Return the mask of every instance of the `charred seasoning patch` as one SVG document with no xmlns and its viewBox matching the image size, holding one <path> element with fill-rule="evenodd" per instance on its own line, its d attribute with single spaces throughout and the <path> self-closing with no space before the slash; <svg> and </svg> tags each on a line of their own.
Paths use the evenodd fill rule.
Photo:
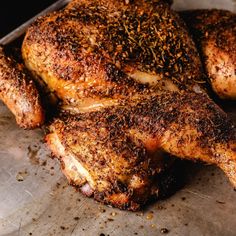
<svg viewBox="0 0 236 236">
<path fill-rule="evenodd" d="M 181 16 L 185 21 L 193 37 L 196 42 L 196 46 L 198 47 L 198 51 L 202 54 L 203 58 L 205 58 L 204 47 L 208 40 L 212 41 L 216 47 L 228 53 L 232 60 L 236 61 L 235 54 L 231 53 L 235 51 L 236 47 L 234 42 L 236 33 L 236 14 L 226 10 L 221 10 L 214 9 L 210 10 L 203 10 L 185 11 L 181 13 Z"/>
<path fill-rule="evenodd" d="M 124 71 L 124 67 L 129 66 L 141 71 L 154 75 L 158 74 L 163 79 L 169 78 L 180 87 L 197 82 L 202 82 L 202 73 L 197 51 L 185 28 L 185 27 L 178 15 L 171 11 L 167 3 L 160 1 L 132 1 L 127 5 L 122 2 L 118 4 L 116 1 L 109 2 L 103 1 L 94 1 L 90 3 L 76 2 L 57 14 L 51 14 L 46 20 L 41 18 L 30 28 L 28 36 L 25 40 L 24 45 L 33 41 L 42 44 L 49 49 L 46 60 L 42 57 L 41 63 L 45 65 L 48 71 L 53 72 L 54 75 L 66 81 L 76 81 L 88 77 L 92 74 L 95 75 L 99 72 L 97 66 L 98 63 L 105 65 L 104 70 L 106 70 L 106 65 L 112 64 L 119 71 L 118 75 Z M 123 76 L 112 76 L 112 73 L 107 73 L 108 79 L 112 79 L 115 84 L 131 83 L 131 79 Z M 90 74 L 83 70 L 84 64 L 88 56 L 92 58 L 89 68 Z M 69 60 L 73 62 L 73 66 L 65 66 L 65 62 Z"/>
<path fill-rule="evenodd" d="M 226 10 L 221 10 L 214 9 L 210 10 L 201 10 L 185 11 L 181 12 L 181 16 L 184 20 L 188 26 L 188 27 L 196 40 L 200 42 L 202 39 L 210 37 L 217 30 L 223 28 L 228 25 L 235 25 L 236 21 L 236 17 L 234 13 L 231 12 Z"/>
</svg>

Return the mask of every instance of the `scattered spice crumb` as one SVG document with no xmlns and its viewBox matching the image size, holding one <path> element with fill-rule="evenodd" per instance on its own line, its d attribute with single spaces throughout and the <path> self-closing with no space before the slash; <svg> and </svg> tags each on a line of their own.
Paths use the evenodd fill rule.
<svg viewBox="0 0 236 236">
<path fill-rule="evenodd" d="M 146 217 L 147 220 L 149 220 L 153 219 L 153 212 L 149 212 Z"/>
<path fill-rule="evenodd" d="M 184 201 L 186 200 L 186 197 L 184 197 L 180 198 Z"/>
<path fill-rule="evenodd" d="M 63 230 L 65 230 L 65 226 L 61 226 L 59 227 Z"/>
<path fill-rule="evenodd" d="M 39 165 L 40 163 L 39 164 L 39 159 L 37 155 L 38 155 L 38 152 L 40 148 L 38 147 L 36 146 L 38 145 L 34 145 L 33 148 L 30 146 L 28 146 L 28 151 L 27 155 L 31 163 L 31 164 L 35 165 Z"/>
<path fill-rule="evenodd" d="M 161 228 L 160 232 L 163 234 L 165 234 L 169 233 L 169 230 L 166 228 Z"/>
<path fill-rule="evenodd" d="M 80 218 L 78 217 L 74 217 L 74 220 L 78 221 Z"/>
<path fill-rule="evenodd" d="M 220 204 L 225 204 L 225 202 L 217 200 L 215 201 Z"/>
<path fill-rule="evenodd" d="M 159 210 L 165 209 L 164 208 L 164 207 L 160 205 L 159 204 L 156 208 Z"/>
<path fill-rule="evenodd" d="M 110 218 L 106 219 L 109 221 L 114 221 L 114 219 Z"/>
<path fill-rule="evenodd" d="M 19 171 L 16 176 L 16 180 L 20 182 L 24 181 L 25 179 L 29 174 L 26 169 L 25 171 L 24 169 L 24 171 Z"/>
<path fill-rule="evenodd" d="M 29 234 L 30 235 L 32 235 L 31 231 Z"/>
<path fill-rule="evenodd" d="M 47 162 L 46 160 L 44 161 L 43 161 L 41 165 L 44 166 L 46 166 Z"/>
<path fill-rule="evenodd" d="M 103 208 L 101 208 L 99 209 L 101 213 L 105 213 L 107 211 Z"/>
<path fill-rule="evenodd" d="M 136 213 L 136 216 L 143 216 L 143 213 Z"/>
<path fill-rule="evenodd" d="M 100 236 L 105 236 L 105 234 L 103 233 L 101 233 Z"/>
</svg>

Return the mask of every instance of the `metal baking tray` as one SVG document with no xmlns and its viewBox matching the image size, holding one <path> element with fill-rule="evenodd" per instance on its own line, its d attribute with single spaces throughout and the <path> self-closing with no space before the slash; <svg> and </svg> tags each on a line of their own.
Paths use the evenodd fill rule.
<svg viewBox="0 0 236 236">
<path fill-rule="evenodd" d="M 73 236 L 120 235 L 126 236 L 135 235 L 177 235 L 232 236 L 236 235 L 236 193 L 221 170 L 209 165 L 186 163 L 185 185 L 168 199 L 158 201 L 147 206 L 144 210 L 134 213 L 111 208 L 86 197 L 67 184 L 67 181 L 60 171 L 59 163 L 50 157 L 50 153 L 43 141 L 43 134 L 40 129 L 28 131 L 18 128 L 12 115 L 4 105 L 0 103 L 0 210 L 0 235 L 21 236 L 29 235 L 44 236 L 54 235 L 59 236 L 75 235 Z M 235 11 L 235 2 L 228 0 L 197 1 L 193 0 L 175 0 L 174 9 L 207 8 L 215 7 Z M 28 26 L 28 22 L 0 41 L 7 45 L 22 35 Z M 231 117 L 236 121 L 236 104 L 221 104 Z M 60 8 L 68 1 L 60 1 L 42 13 Z"/>
</svg>

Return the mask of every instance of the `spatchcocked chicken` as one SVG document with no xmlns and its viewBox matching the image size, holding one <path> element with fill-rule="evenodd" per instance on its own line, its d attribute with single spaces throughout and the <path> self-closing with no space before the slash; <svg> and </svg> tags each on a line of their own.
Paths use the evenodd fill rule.
<svg viewBox="0 0 236 236">
<path fill-rule="evenodd" d="M 37 19 L 27 31 L 22 47 L 22 53 L 26 66 L 36 77 L 40 77 L 59 100 L 59 113 L 49 125 L 46 140 L 54 155 L 60 160 L 63 172 L 71 183 L 80 188 L 82 192 L 100 201 L 123 209 L 136 210 L 150 199 L 161 194 L 163 177 L 174 166 L 174 158 L 167 157 L 166 153 L 183 159 L 198 160 L 217 165 L 225 172 L 232 184 L 236 187 L 236 129 L 225 113 L 209 98 L 205 87 L 206 81 L 198 52 L 181 18 L 170 8 L 169 1 L 130 1 L 102 0 L 98 1 L 74 0 L 65 9 Z"/>
</svg>

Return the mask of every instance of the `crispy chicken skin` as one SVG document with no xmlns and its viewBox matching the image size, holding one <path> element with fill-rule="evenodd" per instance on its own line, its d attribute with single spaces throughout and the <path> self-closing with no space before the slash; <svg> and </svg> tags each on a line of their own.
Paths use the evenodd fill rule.
<svg viewBox="0 0 236 236">
<path fill-rule="evenodd" d="M 154 181 L 165 168 L 165 164 L 170 165 L 162 152 L 164 151 L 181 158 L 193 160 L 198 160 L 217 165 L 225 171 L 234 186 L 236 186 L 236 146 L 235 129 L 232 123 L 228 121 L 225 113 L 204 94 L 200 95 L 192 92 L 181 93 L 167 91 L 159 94 L 149 94 L 134 101 L 126 101 L 120 106 L 109 107 L 101 110 L 73 115 L 65 112 L 52 123 L 46 139 L 54 154 L 61 160 L 64 173 L 71 182 L 78 186 L 86 186 L 84 191 L 93 196 L 98 200 L 123 209 L 136 210 L 152 196 L 158 194 L 158 182 Z"/>
<path fill-rule="evenodd" d="M 206 72 L 209 78 L 213 89 L 217 94 L 220 98 L 227 99 L 236 99 L 236 14 L 225 10 L 195 10 L 191 11 L 182 12 L 181 14 L 186 23 L 190 30 L 198 47 L 202 57 L 202 61 Z"/>
<path fill-rule="evenodd" d="M 35 86 L 33 81 L 27 73 L 23 65 L 17 63 L 12 59 L 5 55 L 3 47 L 0 47 L 0 98 L 8 107 L 14 115 L 16 119 L 17 124 L 21 127 L 26 129 L 30 128 L 34 128 L 40 126 L 44 121 L 44 113 L 39 96 L 38 91 Z"/>
<path fill-rule="evenodd" d="M 65 10 L 40 18 L 29 28 L 23 43 L 22 51 L 27 67 L 41 77 L 63 102 L 63 103 L 81 107 L 90 104 L 94 106 L 97 103 L 110 104 L 143 91 L 145 84 L 155 85 L 162 82 L 164 78 L 174 81 L 177 86 L 183 87 L 196 81 L 202 81 L 201 74 L 201 65 L 198 53 L 182 22 L 176 13 L 172 11 L 167 3 L 160 1 L 132 1 L 127 5 L 122 1 L 72 1 Z"/>
<path fill-rule="evenodd" d="M 41 17 L 29 28 L 22 46 L 23 57 L 28 68 L 43 79 L 61 100 L 61 114 L 51 122 L 46 140 L 53 153 L 61 162 L 63 172 L 74 185 L 79 186 L 84 193 L 100 201 L 123 209 L 136 210 L 154 195 L 159 195 L 160 187 L 159 176 L 172 167 L 172 161 L 167 158 L 165 153 L 173 154 L 180 158 L 198 160 L 217 165 L 225 171 L 233 185 L 236 186 L 236 146 L 235 128 L 224 112 L 209 98 L 202 87 L 204 82 L 200 59 L 197 50 L 182 21 L 170 8 L 166 1 L 130 1 L 102 0 L 98 1 L 74 0 L 64 10 Z"/>
<path fill-rule="evenodd" d="M 148 149 L 144 146 L 153 145 L 151 140 L 146 139 L 148 143 L 144 143 L 136 133 L 141 131 L 127 127 L 128 123 L 122 123 L 120 119 L 125 118 L 116 114 L 110 113 L 110 109 L 101 112 L 87 113 L 75 115 L 64 113 L 58 118 L 53 123 L 50 127 L 50 133 L 45 137 L 54 155 L 58 157 L 62 164 L 62 170 L 68 179 L 70 183 L 80 188 L 83 193 L 88 196 L 92 196 L 97 200 L 102 202 L 122 209 L 133 210 L 137 210 L 151 198 L 156 198 L 163 194 L 169 186 L 162 187 L 166 180 L 162 178 L 163 174 L 168 178 L 172 177 L 169 172 L 174 163 L 174 159 L 167 158 L 163 151 L 155 152 L 153 148 Z M 147 135 L 147 139 L 149 134 L 143 133 L 139 135 Z M 112 128 L 114 124 L 116 127 Z"/>
</svg>

